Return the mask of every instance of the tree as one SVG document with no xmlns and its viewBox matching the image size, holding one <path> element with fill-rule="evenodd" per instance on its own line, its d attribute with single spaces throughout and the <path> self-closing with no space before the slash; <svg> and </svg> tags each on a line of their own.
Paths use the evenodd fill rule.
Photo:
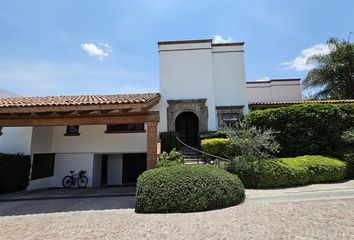
<svg viewBox="0 0 354 240">
<path fill-rule="evenodd" d="M 279 152 L 279 144 L 275 140 L 275 136 L 276 132 L 271 129 L 261 129 L 254 126 L 250 126 L 244 122 L 240 122 L 230 126 L 226 126 L 221 130 L 226 133 L 227 137 L 230 141 L 227 152 L 228 155 L 239 160 L 244 160 L 250 162 L 258 160 L 262 160 L 272 158 L 274 154 Z"/>
<path fill-rule="evenodd" d="M 322 55 L 315 55 L 308 59 L 308 63 L 312 64 L 316 67 L 309 71 L 303 83 L 305 89 L 312 88 L 321 88 L 314 96 L 317 99 L 354 99 L 354 43 L 350 43 L 344 40 L 340 41 L 335 38 L 331 38 L 327 43 L 329 47 L 330 51 L 328 54 Z"/>
</svg>

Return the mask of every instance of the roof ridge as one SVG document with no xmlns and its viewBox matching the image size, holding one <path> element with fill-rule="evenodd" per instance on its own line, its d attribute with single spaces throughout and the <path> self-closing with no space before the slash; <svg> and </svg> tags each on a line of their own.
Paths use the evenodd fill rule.
<svg viewBox="0 0 354 240">
<path fill-rule="evenodd" d="M 83 105 L 99 105 L 114 104 L 137 103 L 146 103 L 160 97 L 160 93 L 137 93 L 135 94 L 117 94 L 95 95 L 75 95 L 53 96 L 36 96 L 24 97 L 4 98 L 0 98 L 0 108 L 13 107 L 27 107 L 58 106 L 63 106 L 72 105 L 76 106 Z"/>
</svg>

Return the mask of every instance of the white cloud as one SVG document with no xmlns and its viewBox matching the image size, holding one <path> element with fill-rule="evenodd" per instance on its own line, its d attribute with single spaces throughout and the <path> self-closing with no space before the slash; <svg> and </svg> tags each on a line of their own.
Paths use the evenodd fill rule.
<svg viewBox="0 0 354 240">
<path fill-rule="evenodd" d="M 214 43 L 228 43 L 232 41 L 232 38 L 230 37 L 224 37 L 220 35 L 215 35 L 214 38 Z"/>
<path fill-rule="evenodd" d="M 293 69 L 297 71 L 301 71 L 310 70 L 315 66 L 311 64 L 307 64 L 307 61 L 311 56 L 316 55 L 328 54 L 330 51 L 328 44 L 321 43 L 312 46 L 309 48 L 302 50 L 300 55 L 291 61 L 289 61 L 282 63 L 282 66 L 285 66 L 285 69 Z"/>
<path fill-rule="evenodd" d="M 267 76 L 262 77 L 264 78 L 254 80 L 254 81 L 261 82 L 265 81 L 269 81 L 271 79 Z"/>
<path fill-rule="evenodd" d="M 112 49 L 111 46 L 106 43 L 99 42 L 96 46 L 94 43 L 85 43 L 81 44 L 82 49 L 88 54 L 91 56 L 96 57 L 100 60 L 102 60 L 107 57 L 112 53 Z"/>
</svg>

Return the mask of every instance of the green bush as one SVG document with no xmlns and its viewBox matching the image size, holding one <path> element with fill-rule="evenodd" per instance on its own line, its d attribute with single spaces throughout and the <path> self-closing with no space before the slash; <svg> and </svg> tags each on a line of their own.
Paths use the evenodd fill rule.
<svg viewBox="0 0 354 240">
<path fill-rule="evenodd" d="M 224 130 L 230 140 L 230 144 L 228 145 L 228 149 L 227 154 L 235 158 L 244 160 L 248 161 L 252 161 L 268 159 L 273 158 L 273 155 L 279 151 L 279 144 L 275 140 L 275 132 L 271 129 L 264 129 L 258 128 L 254 126 L 250 126 L 243 122 L 239 122 L 238 124 L 231 127 L 225 127 Z"/>
<path fill-rule="evenodd" d="M 241 182 L 237 176 L 229 173 L 220 168 L 209 166 L 192 166 L 185 165 L 166 168 L 160 168 L 149 170 L 140 175 L 137 183 L 135 211 L 141 213 L 165 213 L 192 212 L 208 210 L 232 206 L 242 202 L 245 196 L 244 188 Z"/>
<path fill-rule="evenodd" d="M 354 103 L 348 103 L 346 104 L 342 104 L 336 105 L 339 107 L 344 124 L 344 128 L 347 129 L 354 126 Z"/>
<path fill-rule="evenodd" d="M 19 191 L 25 190 L 28 184 L 29 180 L 29 175 L 31 162 L 29 156 L 18 154 L 6 154 L 0 153 L 0 193 Z"/>
<path fill-rule="evenodd" d="M 208 132 L 204 132 L 200 133 L 200 139 L 201 141 L 205 139 L 220 138 L 227 138 L 226 133 L 221 131 L 206 131 Z"/>
<path fill-rule="evenodd" d="M 201 141 L 201 150 L 204 152 L 217 156 L 221 157 L 225 157 L 224 155 L 227 151 L 230 140 L 226 138 L 214 138 L 210 139 L 205 139 Z"/>
<path fill-rule="evenodd" d="M 243 184 L 246 188 L 250 188 L 254 187 L 253 179 L 254 177 L 254 173 L 251 162 L 249 162 L 246 160 L 242 158 L 236 158 L 235 160 L 227 164 L 226 167 L 227 171 L 234 174 L 238 176 Z"/>
<path fill-rule="evenodd" d="M 233 162 L 228 167 L 228 171 L 239 176 L 241 180 L 246 187 L 269 188 L 287 186 L 302 185 L 311 183 L 334 182 L 343 180 L 346 176 L 347 167 L 345 163 L 336 159 L 322 156 L 310 156 L 304 156 L 293 158 L 283 158 L 268 160 L 263 160 L 247 163 L 243 167 L 241 163 Z"/>
<path fill-rule="evenodd" d="M 354 127 L 352 127 L 345 131 L 344 131 L 341 137 L 341 147 L 338 151 L 336 155 L 342 160 L 346 162 L 348 167 L 347 176 L 349 178 L 353 178 L 354 176 Z"/>
<path fill-rule="evenodd" d="M 180 153 L 174 148 L 171 152 L 168 153 L 166 152 L 161 153 L 158 159 L 157 168 L 164 167 L 169 167 L 184 164 L 184 160 L 182 154 Z"/>
<path fill-rule="evenodd" d="M 327 157 L 321 156 L 300 156 L 302 157 L 290 158 L 283 158 L 278 160 L 290 168 L 300 168 L 304 169 L 307 173 L 309 177 L 309 182 L 311 183 L 334 182 L 343 180 L 346 176 L 346 172 L 347 168 L 346 164 L 334 158 Z"/>
<path fill-rule="evenodd" d="M 310 180 L 309 175 L 307 171 L 301 167 L 289 166 L 282 162 L 277 159 L 276 160 L 262 161 L 258 161 L 253 163 L 253 171 L 252 185 L 259 188 L 269 188 L 274 187 L 289 186 L 309 184 Z"/>
<path fill-rule="evenodd" d="M 162 132 L 160 133 L 161 147 L 161 152 L 169 152 L 173 150 L 174 148 L 178 148 L 179 144 L 179 142 L 177 141 L 175 132 Z"/>
<path fill-rule="evenodd" d="M 245 121 L 249 124 L 265 129 L 273 129 L 277 132 L 274 139 L 279 143 L 281 148 L 279 156 L 285 156 L 289 157 L 303 155 L 332 155 L 336 150 L 340 148 L 340 138 L 342 133 L 348 126 L 348 122 L 351 118 L 350 116 L 354 114 L 354 109 L 351 105 L 339 107 L 333 104 L 302 104 L 287 107 L 272 109 L 254 111 L 246 116 Z"/>
</svg>

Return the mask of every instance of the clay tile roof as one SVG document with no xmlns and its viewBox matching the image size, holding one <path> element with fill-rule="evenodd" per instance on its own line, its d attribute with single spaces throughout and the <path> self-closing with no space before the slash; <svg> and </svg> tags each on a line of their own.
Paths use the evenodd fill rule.
<svg viewBox="0 0 354 240">
<path fill-rule="evenodd" d="M 57 107 L 62 106 L 72 106 L 95 105 L 122 104 L 141 104 L 149 102 L 160 98 L 160 93 L 145 93 L 143 94 L 127 94 L 105 95 L 88 95 L 66 96 L 57 96 L 35 97 L 22 97 L 0 98 L 0 108 L 32 107 L 48 107 L 53 106 Z"/>
<path fill-rule="evenodd" d="M 354 99 L 343 99 L 341 100 L 312 100 L 294 101 L 287 101 L 269 102 L 251 102 L 248 104 L 253 105 L 279 105 L 296 104 L 301 104 L 308 103 L 306 104 L 321 103 L 331 103 L 335 104 L 342 103 L 354 103 Z"/>
</svg>

